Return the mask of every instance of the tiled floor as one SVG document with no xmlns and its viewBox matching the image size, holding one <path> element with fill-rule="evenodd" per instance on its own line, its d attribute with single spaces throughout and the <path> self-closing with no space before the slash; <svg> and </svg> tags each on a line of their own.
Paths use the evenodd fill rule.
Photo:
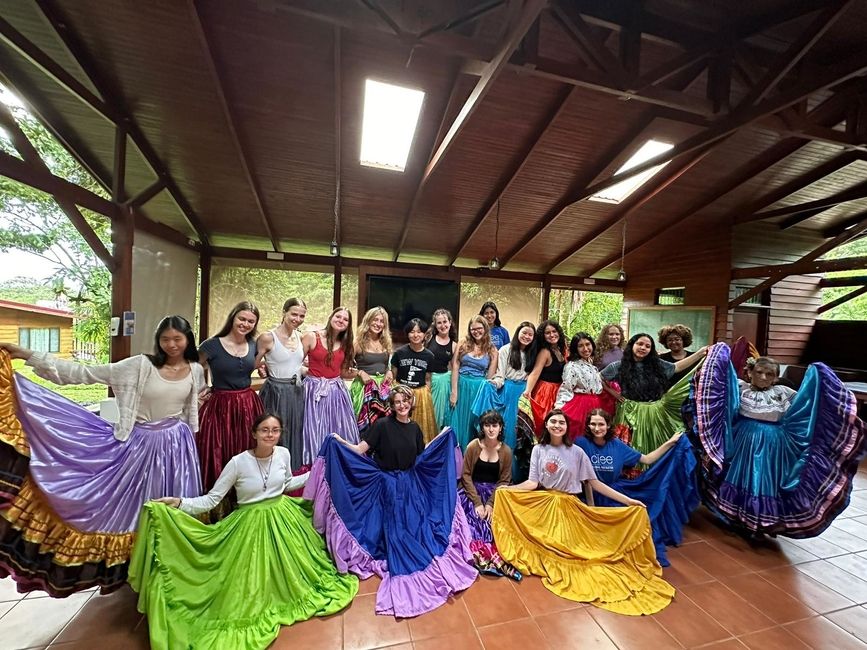
<svg viewBox="0 0 867 650">
<path fill-rule="evenodd" d="M 654 616 L 637 618 L 622 616 L 559 598 L 546 590 L 537 577 L 527 577 L 517 584 L 505 579 L 481 578 L 473 587 L 433 613 L 403 621 L 373 615 L 377 579 L 364 581 L 357 599 L 340 615 L 308 621 L 282 630 L 272 649 L 302 650 L 342 648 L 360 650 L 388 647 L 394 650 L 425 649 L 461 650 L 467 648 L 540 650 L 544 648 L 644 649 L 691 648 L 785 650 L 812 648 L 843 650 L 867 647 L 867 465 L 861 465 L 850 506 L 821 538 L 799 541 L 781 538 L 754 546 L 720 528 L 703 508 L 695 513 L 682 547 L 670 550 L 671 567 L 665 570 L 665 577 L 679 589 L 675 600 L 666 610 Z M 9 579 L 0 581 L 0 649 L 49 648 L 98 650 L 148 648 L 147 624 L 135 607 L 135 595 L 128 588 L 108 596 L 85 592 L 61 601 L 34 594 L 21 598 Z"/>
</svg>

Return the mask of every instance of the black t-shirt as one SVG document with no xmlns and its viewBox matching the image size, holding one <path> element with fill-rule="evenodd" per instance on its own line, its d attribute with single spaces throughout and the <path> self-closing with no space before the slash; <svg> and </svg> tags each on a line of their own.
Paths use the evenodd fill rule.
<svg viewBox="0 0 867 650">
<path fill-rule="evenodd" d="M 420 427 L 414 422 L 401 423 L 393 416 L 379 418 L 362 436 L 362 440 L 368 443 L 373 460 L 385 471 L 410 469 L 414 463 L 416 458 L 424 449 L 423 433 Z"/>
<path fill-rule="evenodd" d="M 434 360 L 434 355 L 429 349 L 423 349 L 418 352 L 412 350 L 408 344 L 393 352 L 391 364 L 397 368 L 397 381 L 402 384 L 411 388 L 418 388 L 426 384 L 426 377 Z"/>
<path fill-rule="evenodd" d="M 436 337 L 433 337 L 428 343 L 428 348 L 432 353 L 434 357 L 434 362 L 430 365 L 429 370 L 432 373 L 444 373 L 448 371 L 452 356 L 452 348 L 453 342 L 449 341 L 447 345 L 443 346 L 436 341 Z"/>
</svg>

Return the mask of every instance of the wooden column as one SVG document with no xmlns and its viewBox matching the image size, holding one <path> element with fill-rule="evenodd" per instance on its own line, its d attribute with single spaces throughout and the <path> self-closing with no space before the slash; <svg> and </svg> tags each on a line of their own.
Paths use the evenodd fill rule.
<svg viewBox="0 0 867 650">
<path fill-rule="evenodd" d="M 333 294 L 333 310 L 342 305 L 341 299 L 342 285 L 342 259 L 338 257 L 335 264 L 334 271 Z"/>
<path fill-rule="evenodd" d="M 542 288 L 541 307 L 540 322 L 547 320 L 550 309 L 550 304 L 551 284 L 550 279 L 544 279 Z"/>
<path fill-rule="evenodd" d="M 131 337 L 123 335 L 123 311 L 132 311 L 132 262 L 134 231 L 132 212 L 130 208 L 121 208 L 112 223 L 111 233 L 112 255 L 114 262 L 111 277 L 111 315 L 121 319 L 120 332 L 111 338 L 110 356 L 112 363 L 131 356 Z"/>
<path fill-rule="evenodd" d="M 204 249 L 200 255 L 199 327 L 198 339 L 200 343 L 208 337 L 209 329 L 209 313 L 211 268 L 212 256 L 210 250 Z"/>
</svg>

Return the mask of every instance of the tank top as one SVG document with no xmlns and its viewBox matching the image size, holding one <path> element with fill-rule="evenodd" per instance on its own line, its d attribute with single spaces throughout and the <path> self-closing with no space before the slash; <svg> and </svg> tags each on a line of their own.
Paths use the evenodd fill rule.
<svg viewBox="0 0 867 650">
<path fill-rule="evenodd" d="M 499 481 L 500 467 L 500 461 L 484 461 L 479 457 L 474 466 L 472 472 L 472 479 L 475 482 L 490 483 L 496 483 Z"/>
<path fill-rule="evenodd" d="M 273 338 L 273 345 L 271 350 L 265 355 L 269 376 L 279 379 L 288 379 L 295 378 L 300 379 L 300 370 L 303 362 L 304 354 L 300 336 L 296 329 L 290 337 L 296 340 L 297 346 L 295 350 L 291 350 L 284 346 L 278 337 L 275 329 L 270 332 Z"/>
<path fill-rule="evenodd" d="M 339 377 L 341 373 L 341 368 L 344 358 L 344 353 L 342 349 L 333 352 L 331 365 L 326 364 L 327 351 L 322 343 L 320 336 L 316 333 L 316 345 L 308 354 L 308 370 L 310 376 L 330 379 Z"/>
<path fill-rule="evenodd" d="M 453 342 L 449 341 L 447 345 L 440 345 L 437 341 L 435 336 L 429 342 L 427 347 L 434 354 L 434 363 L 428 367 L 431 373 L 443 373 L 448 371 L 452 356 L 452 348 Z"/>
<path fill-rule="evenodd" d="M 542 381 L 553 383 L 562 383 L 562 378 L 565 361 L 561 361 L 553 354 L 551 354 L 551 364 L 542 368 L 539 378 Z"/>
<path fill-rule="evenodd" d="M 478 358 L 467 353 L 462 356 L 460 362 L 459 374 L 468 376 L 479 377 L 485 377 L 490 363 L 490 358 L 488 355 Z"/>
<path fill-rule="evenodd" d="M 375 353 L 361 350 L 355 357 L 355 363 L 358 370 L 363 371 L 370 375 L 385 374 L 389 356 L 388 352 Z"/>
</svg>

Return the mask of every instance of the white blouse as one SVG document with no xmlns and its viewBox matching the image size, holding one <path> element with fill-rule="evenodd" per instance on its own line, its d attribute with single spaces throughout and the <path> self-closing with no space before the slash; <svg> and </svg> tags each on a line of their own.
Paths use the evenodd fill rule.
<svg viewBox="0 0 867 650">
<path fill-rule="evenodd" d="M 509 363 L 509 359 L 512 343 L 505 345 L 498 350 L 498 362 L 495 374 L 491 381 L 498 389 L 502 387 L 506 380 L 521 381 L 526 380 L 528 374 L 525 369 L 526 359 L 526 353 L 521 350 L 521 368 L 516 370 Z"/>
<path fill-rule="evenodd" d="M 194 515 L 212 510 L 222 499 L 235 486 L 239 505 L 256 503 L 302 487 L 308 480 L 310 471 L 298 476 L 291 476 L 290 451 L 284 447 L 276 446 L 271 457 L 264 459 L 255 458 L 252 450 L 243 452 L 233 457 L 224 468 L 212 489 L 208 494 L 199 497 L 182 499 L 180 509 L 189 514 Z"/>
<path fill-rule="evenodd" d="M 586 394 L 601 394 L 603 387 L 599 370 L 591 362 L 582 359 L 567 362 L 563 371 L 563 380 L 558 392 L 555 402 L 555 408 L 560 408 L 572 399 L 575 393 Z"/>
<path fill-rule="evenodd" d="M 782 418 L 791 405 L 792 398 L 797 394 L 793 389 L 780 385 L 774 385 L 765 390 L 755 390 L 749 383 L 742 380 L 738 380 L 740 395 L 739 414 L 754 419 L 769 422 L 777 422 Z"/>
</svg>

